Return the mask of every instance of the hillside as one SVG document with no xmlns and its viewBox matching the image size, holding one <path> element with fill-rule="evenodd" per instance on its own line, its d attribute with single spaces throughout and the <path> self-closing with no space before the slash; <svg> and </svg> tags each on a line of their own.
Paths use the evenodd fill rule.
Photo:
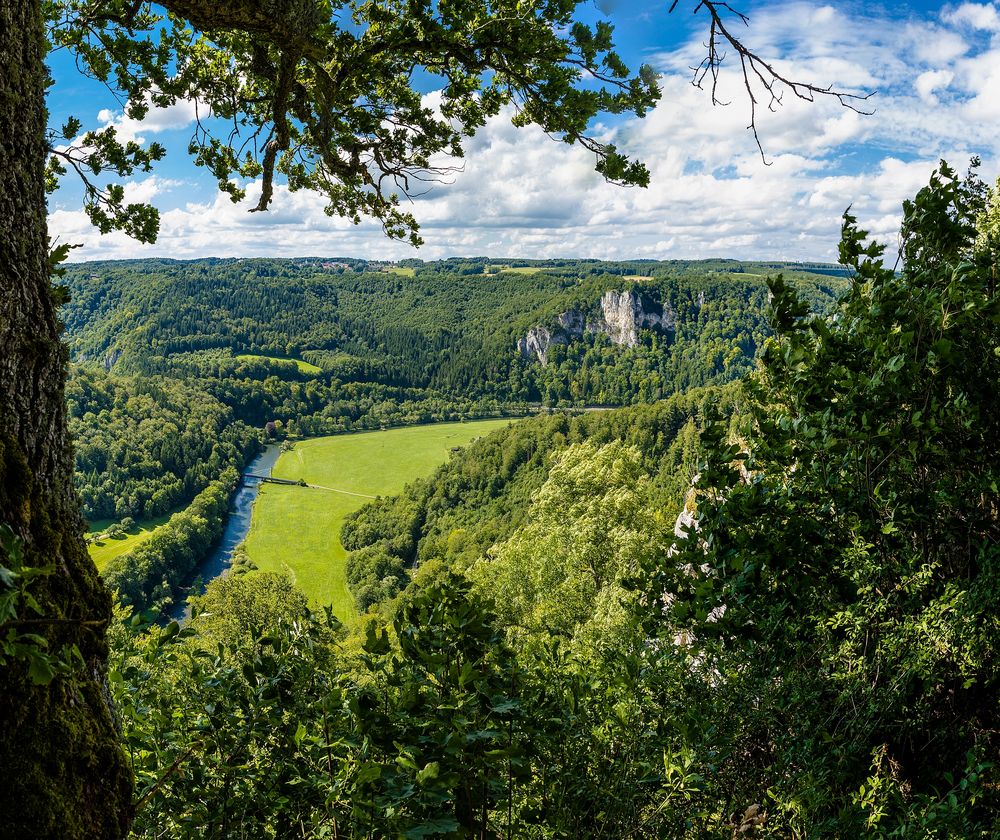
<svg viewBox="0 0 1000 840">
<path fill-rule="evenodd" d="M 316 391 L 333 383 L 364 383 L 510 401 L 628 403 L 658 398 L 681 388 L 728 381 L 745 373 L 766 332 L 764 266 L 736 263 L 606 263 L 595 261 L 538 261 L 517 265 L 472 261 L 447 261 L 386 268 L 356 261 L 247 259 L 180 262 L 161 260 L 97 263 L 71 267 L 65 277 L 71 300 L 62 310 L 74 360 L 95 362 L 118 373 L 159 374 L 207 380 L 206 389 L 217 393 L 216 378 L 258 382 L 273 377 Z M 585 330 L 564 340 L 549 359 L 517 349 L 534 329 L 546 328 L 568 312 L 586 313 L 599 307 L 603 295 L 612 292 L 640 294 L 654 306 L 671 310 L 670 324 L 639 332 L 625 345 L 606 330 Z M 844 280 L 776 263 L 765 270 L 787 269 L 805 298 L 818 309 L 827 308 L 844 286 Z M 816 267 L 812 270 L 837 273 L 836 267 Z"/>
<path fill-rule="evenodd" d="M 372 501 L 347 517 L 341 536 L 344 546 L 351 551 L 347 561 L 347 575 L 360 609 L 389 600 L 408 584 L 412 572 L 440 574 L 444 568 L 462 571 L 487 554 L 493 545 L 502 542 L 523 526 L 533 497 L 545 483 L 554 464 L 572 446 L 586 442 L 599 447 L 616 441 L 641 453 L 640 469 L 649 481 L 648 504 L 657 508 L 660 521 L 672 523 L 681 509 L 697 463 L 698 439 L 707 416 L 726 416 L 732 412 L 738 390 L 731 387 L 696 389 L 654 404 L 571 416 L 557 414 L 526 419 L 481 439 L 459 451 L 429 477 L 409 484 L 401 494 Z"/>
</svg>

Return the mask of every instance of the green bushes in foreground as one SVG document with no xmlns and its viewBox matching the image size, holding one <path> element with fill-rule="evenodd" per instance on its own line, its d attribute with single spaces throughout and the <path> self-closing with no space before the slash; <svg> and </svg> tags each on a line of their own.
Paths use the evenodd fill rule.
<svg viewBox="0 0 1000 840">
<path fill-rule="evenodd" d="M 174 590 L 188 576 L 222 533 L 231 495 L 238 481 L 237 471 L 228 467 L 219 477 L 200 492 L 186 509 L 175 514 L 151 536 L 128 553 L 109 561 L 102 574 L 109 588 L 118 593 L 122 603 L 136 610 L 161 609 L 171 602 Z"/>
<path fill-rule="evenodd" d="M 256 837 L 622 837 L 676 818 L 664 805 L 681 800 L 692 781 L 672 758 L 669 763 L 671 792 L 663 796 L 664 761 L 656 742 L 656 726 L 645 715 L 656 710 L 649 693 L 635 695 L 624 668 L 618 676 L 586 677 L 561 655 L 517 659 L 487 602 L 478 599 L 464 580 L 452 574 L 411 598 L 388 630 L 371 626 L 359 641 L 337 641 L 337 625 L 305 611 L 286 581 L 272 574 L 234 576 L 211 584 L 202 603 L 209 611 L 182 631 L 176 624 L 136 634 L 121 624 L 114 629 L 112 686 L 123 715 L 125 739 L 133 758 L 139 800 L 134 836 L 151 838 Z M 235 620 L 226 613 L 244 598 L 249 606 Z"/>
<path fill-rule="evenodd" d="M 984 840 L 1000 836 L 998 624 L 995 607 L 1000 589 L 1000 390 L 999 198 L 944 168 L 904 211 L 902 272 L 883 268 L 880 250 L 846 217 L 841 257 L 857 274 L 832 317 L 818 320 L 780 277 L 771 280 L 775 334 L 729 422 L 707 423 L 700 435 L 701 466 L 685 508 L 695 518 L 673 524 L 641 447 L 614 440 L 573 441 L 555 462 L 514 532 L 462 575 L 441 556 L 419 566 L 411 587 L 350 635 L 307 611 L 287 581 L 246 574 L 212 586 L 192 627 L 113 632 L 116 665 L 111 675 L 138 784 L 136 834 L 148 838 L 240 837 L 657 838 L 926 838 Z"/>
</svg>

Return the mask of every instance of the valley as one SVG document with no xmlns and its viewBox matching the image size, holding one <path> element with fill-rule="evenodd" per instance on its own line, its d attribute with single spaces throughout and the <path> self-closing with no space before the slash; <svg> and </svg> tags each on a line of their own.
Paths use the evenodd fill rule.
<svg viewBox="0 0 1000 840">
<path fill-rule="evenodd" d="M 997 840 L 1000 826 L 1000 254 L 1000 148 L 994 128 L 1000 21 L 997 2 L 861 4 L 700 0 L 631 4 L 569 0 L 422 2 L 0 0 L 0 840 L 766 840 Z"/>
<path fill-rule="evenodd" d="M 670 826 L 697 802 L 702 824 L 731 835 L 734 818 L 719 805 L 722 790 L 757 795 L 742 769 L 756 760 L 745 733 L 763 733 L 773 752 L 770 780 L 779 797 L 795 797 L 798 750 L 823 774 L 861 784 L 874 737 L 846 710 L 841 735 L 821 734 L 829 694 L 901 712 L 897 699 L 873 700 L 881 659 L 866 659 L 862 628 L 882 620 L 879 576 L 886 563 L 914 563 L 893 522 L 868 505 L 861 465 L 870 458 L 901 500 L 928 473 L 896 466 L 906 429 L 921 418 L 907 413 L 868 437 L 865 422 L 888 409 L 872 382 L 896 381 L 903 407 L 925 393 L 928 370 L 892 344 L 905 334 L 877 319 L 913 301 L 872 309 L 867 285 L 848 285 L 837 267 L 730 262 L 446 261 L 397 265 L 271 259 L 128 262 L 68 269 L 67 337 L 73 360 L 67 398 L 82 508 L 98 535 L 88 548 L 124 619 L 113 631 L 115 653 L 125 665 L 113 688 L 137 743 L 168 743 L 140 772 L 151 787 L 198 746 L 206 727 L 227 744 L 254 743 L 237 772 L 254 775 L 242 819 L 270 824 L 271 816 L 252 803 L 276 776 L 324 793 L 353 784 L 349 802 L 330 807 L 378 837 L 404 826 L 422 836 L 456 836 L 450 811 L 434 804 L 462 773 L 480 773 L 485 826 L 533 825 L 539 799 L 554 797 L 539 837 L 591 836 L 595 824 L 620 837 L 664 813 L 658 836 L 683 837 Z M 158 799 L 155 819 L 192 800 L 197 774 L 185 769 Z M 896 603 L 899 616 L 880 625 L 892 645 L 905 648 L 925 615 Z M 866 811 L 832 812 L 838 796 L 826 792 L 814 811 L 832 824 L 860 826 Z M 312 813 L 311 792 L 266 799 L 268 807 Z M 838 676 L 786 663 L 818 649 Z M 920 719 L 946 742 L 964 743 L 952 724 Z M 353 810 L 357 802 L 391 802 L 399 816 Z M 860 770 L 848 772 L 826 748 L 832 738 Z M 894 508 L 914 528 L 919 501 Z M 666 778 L 681 797 L 663 811 Z M 890 300 L 894 273 L 873 280 Z M 949 352 L 949 339 L 934 344 L 935 364 Z M 983 764 L 962 777 L 975 790 Z M 139 817 L 147 835 L 160 830 L 153 818 Z M 795 749 L 784 744 L 786 726 L 798 733 Z M 918 654 L 941 665 L 939 646 Z"/>
<path fill-rule="evenodd" d="M 413 479 L 424 478 L 449 458 L 453 450 L 464 446 L 476 438 L 509 425 L 509 420 L 487 420 L 462 423 L 444 423 L 297 441 L 278 458 L 271 475 L 279 478 L 306 481 L 311 487 L 265 483 L 254 506 L 250 532 L 242 549 L 245 557 L 256 569 L 286 574 L 316 608 L 329 603 L 337 617 L 346 622 L 358 615 L 346 576 L 346 553 L 339 538 L 345 517 L 376 497 L 396 495 Z"/>
</svg>

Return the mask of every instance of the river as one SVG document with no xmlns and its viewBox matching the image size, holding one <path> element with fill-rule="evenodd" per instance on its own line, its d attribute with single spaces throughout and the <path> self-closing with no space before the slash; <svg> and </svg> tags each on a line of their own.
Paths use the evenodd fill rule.
<svg viewBox="0 0 1000 840">
<path fill-rule="evenodd" d="M 234 549 L 246 538 L 250 528 L 253 505 L 257 497 L 261 482 L 257 481 L 242 482 L 233 496 L 224 531 L 219 542 L 196 567 L 185 586 L 190 586 L 200 577 L 202 585 L 190 590 L 188 594 L 201 594 L 206 583 L 228 571 Z M 243 472 L 269 476 L 280 453 L 280 444 L 268 444 L 260 455 L 249 464 Z M 167 614 L 171 620 L 184 621 L 190 617 L 187 597 L 176 601 Z"/>
</svg>

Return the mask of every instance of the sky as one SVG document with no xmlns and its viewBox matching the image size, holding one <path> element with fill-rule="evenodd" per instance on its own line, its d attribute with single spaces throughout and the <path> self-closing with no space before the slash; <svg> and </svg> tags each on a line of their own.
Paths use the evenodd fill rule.
<svg viewBox="0 0 1000 840">
<path fill-rule="evenodd" d="M 140 124 L 122 116 L 121 104 L 105 88 L 79 75 L 70 56 L 59 52 L 49 57 L 54 80 L 48 103 L 53 126 L 75 113 L 89 129 L 114 122 L 120 135 L 163 144 L 169 153 L 152 174 L 127 182 L 127 197 L 153 203 L 162 212 L 158 242 L 143 246 L 121 233 L 102 235 L 91 227 L 80 206 L 80 188 L 69 179 L 50 199 L 50 235 L 58 241 L 82 245 L 72 253 L 74 261 L 162 256 L 184 259 L 212 256 L 346 256 L 372 259 L 439 258 L 452 256 L 692 259 L 717 258 L 836 261 L 841 216 L 849 206 L 863 226 L 895 253 L 902 202 L 925 184 L 940 158 L 963 171 L 974 154 L 982 159 L 981 176 L 992 181 L 1000 172 L 1000 7 L 997 3 L 733 2 L 750 20 L 748 28 L 735 23 L 745 43 L 790 77 L 859 92 L 873 92 L 870 115 L 857 114 L 828 99 L 805 104 L 788 95 L 777 112 L 759 111 L 758 129 L 769 165 L 765 165 L 748 128 L 749 103 L 731 64 L 723 72 L 719 93 L 730 105 L 713 107 L 708 93 L 691 86 L 691 68 L 704 57 L 706 13 L 691 14 L 697 0 L 682 0 L 671 15 L 668 0 L 600 0 L 584 12 L 614 23 L 618 51 L 632 68 L 648 62 L 660 75 L 663 99 L 647 117 L 597 121 L 592 130 L 647 164 L 652 178 L 647 189 L 612 186 L 595 173 L 589 152 L 554 141 L 535 128 L 513 128 L 508 111 L 491 120 L 467 145 L 463 171 L 407 205 L 420 224 L 425 244 L 419 249 L 386 239 L 379 225 L 326 217 L 320 195 L 278 187 L 269 213 L 247 213 L 259 195 L 259 184 L 247 183 L 248 197 L 241 205 L 218 193 L 211 175 L 191 163 L 186 150 L 193 128 L 194 104 L 185 102 L 150 112 Z M 437 92 L 427 89 L 424 98 L 433 106 Z"/>
</svg>

